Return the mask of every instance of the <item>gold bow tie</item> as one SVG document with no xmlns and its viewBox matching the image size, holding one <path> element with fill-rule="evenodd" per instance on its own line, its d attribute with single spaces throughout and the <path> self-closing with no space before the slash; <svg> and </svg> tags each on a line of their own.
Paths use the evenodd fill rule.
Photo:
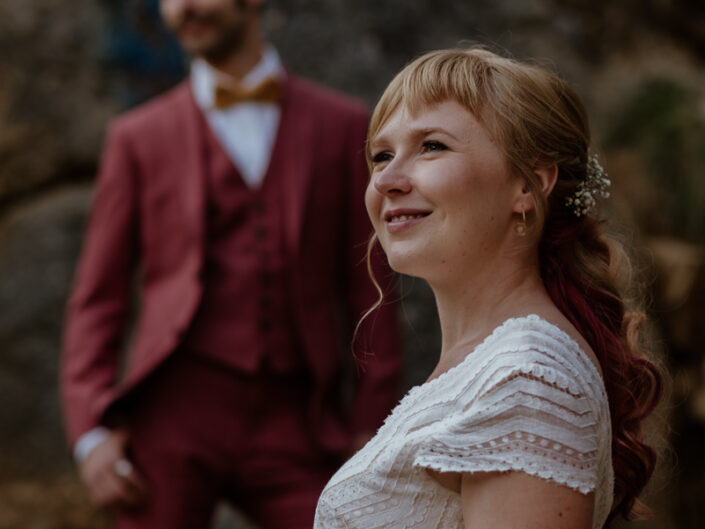
<svg viewBox="0 0 705 529">
<path fill-rule="evenodd" d="M 244 88 L 240 86 L 230 86 L 216 85 L 214 97 L 214 106 L 218 109 L 223 109 L 242 102 L 278 103 L 281 99 L 282 95 L 282 87 L 280 82 L 277 78 L 270 77 L 255 87 L 249 88 Z"/>
</svg>

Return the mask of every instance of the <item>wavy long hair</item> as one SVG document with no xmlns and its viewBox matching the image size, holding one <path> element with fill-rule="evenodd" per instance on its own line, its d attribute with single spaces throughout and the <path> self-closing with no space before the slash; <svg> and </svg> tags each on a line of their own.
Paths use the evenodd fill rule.
<svg viewBox="0 0 705 529">
<path fill-rule="evenodd" d="M 647 345 L 640 328 L 646 316 L 634 308 L 639 300 L 631 299 L 631 265 L 620 243 L 606 232 L 606 222 L 590 214 L 577 217 L 564 202 L 586 178 L 590 141 L 587 112 L 578 94 L 557 75 L 542 67 L 499 56 L 487 50 L 474 47 L 430 52 L 411 62 L 391 81 L 374 110 L 368 132 L 368 145 L 398 106 L 404 103 L 413 114 L 420 107 L 449 100 L 458 101 L 484 125 L 504 155 L 510 171 L 525 180 L 534 197 L 536 207 L 530 218 L 530 230 L 538 245 L 541 277 L 552 300 L 593 348 L 601 367 L 608 396 L 612 427 L 612 457 L 615 480 L 614 500 L 608 523 L 618 514 L 628 519 L 634 516 L 648 516 L 649 510 L 637 499 L 655 469 L 657 452 L 645 442 L 642 430 L 644 420 L 656 408 L 662 392 L 662 377 L 659 370 L 646 356 Z M 558 166 L 558 179 L 553 191 L 546 198 L 533 168 L 541 164 Z"/>
</svg>

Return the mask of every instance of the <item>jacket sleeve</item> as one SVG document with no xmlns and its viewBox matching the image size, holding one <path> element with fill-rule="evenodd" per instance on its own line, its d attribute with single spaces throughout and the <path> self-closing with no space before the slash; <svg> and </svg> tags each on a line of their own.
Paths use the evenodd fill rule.
<svg viewBox="0 0 705 529">
<path fill-rule="evenodd" d="M 86 232 L 67 308 L 62 348 L 60 387 L 65 424 L 70 445 L 74 444 L 78 437 L 98 424 L 106 396 L 116 382 L 120 361 L 120 353 L 129 312 L 138 245 L 138 219 L 137 172 L 127 136 L 119 123 L 108 128 Z"/>
<path fill-rule="evenodd" d="M 388 266 L 384 254 L 378 246 L 371 254 L 371 265 L 374 276 L 384 293 L 383 303 L 363 321 L 358 330 L 353 346 L 356 356 L 358 377 L 352 412 L 352 429 L 355 434 L 374 433 L 397 402 L 400 390 L 401 359 L 397 311 L 394 292 L 394 274 Z M 350 255 L 347 260 L 348 266 L 348 297 L 351 329 L 355 329 L 363 315 L 372 307 L 379 297 L 377 290 L 368 273 L 366 257 L 368 243 L 373 231 L 365 206 L 364 197 L 369 177 L 365 154 L 365 143 L 368 120 L 367 114 L 361 112 L 350 129 L 351 134 L 348 138 L 348 180 L 350 184 L 349 227 Z"/>
</svg>

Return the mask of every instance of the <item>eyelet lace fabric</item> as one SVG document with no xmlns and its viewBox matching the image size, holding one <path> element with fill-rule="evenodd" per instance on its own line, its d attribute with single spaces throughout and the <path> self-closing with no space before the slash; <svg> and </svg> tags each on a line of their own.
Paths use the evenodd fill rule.
<svg viewBox="0 0 705 529">
<path fill-rule="evenodd" d="M 443 487 L 426 473 L 426 469 L 448 472 L 518 471 L 568 487 L 584 494 L 595 492 L 592 528 L 602 528 L 611 508 L 613 492 L 610 418 L 607 398 L 602 380 L 595 366 L 574 340 L 558 328 L 535 315 L 507 320 L 459 364 L 438 377 L 411 389 L 388 417 L 373 439 L 333 476 L 318 501 L 314 529 L 432 529 L 459 528 L 463 526 L 461 499 L 459 494 Z"/>
</svg>

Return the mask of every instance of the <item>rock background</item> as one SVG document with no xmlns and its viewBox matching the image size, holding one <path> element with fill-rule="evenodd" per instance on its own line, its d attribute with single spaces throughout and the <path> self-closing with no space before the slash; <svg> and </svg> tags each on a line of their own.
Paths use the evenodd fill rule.
<svg viewBox="0 0 705 529">
<path fill-rule="evenodd" d="M 670 399 L 661 414 L 671 428 L 657 430 L 670 444 L 665 463 L 649 494 L 657 516 L 641 528 L 694 528 L 704 526 L 705 478 L 705 325 L 705 93 L 705 6 L 699 0 L 528 0 L 423 1 L 383 0 L 271 0 L 264 19 L 272 40 L 291 69 L 357 96 L 371 104 L 396 71 L 415 54 L 472 40 L 523 57 L 542 58 L 578 87 L 591 111 L 596 143 L 615 186 L 608 212 L 624 230 L 643 270 L 663 361 L 672 374 Z M 165 89 L 184 75 L 186 62 L 158 22 L 156 0 L 75 0 L 69 5 L 58 0 L 0 1 L 0 280 L 0 466 L 0 527 L 107 528 L 107 517 L 92 510 L 75 478 L 62 436 L 55 384 L 63 308 L 80 242 L 104 128 L 109 117 Z M 434 362 L 439 333 L 430 295 L 422 282 L 403 277 L 407 388 L 424 379 Z M 242 526 L 229 510 L 221 512 L 219 528 Z"/>
</svg>

